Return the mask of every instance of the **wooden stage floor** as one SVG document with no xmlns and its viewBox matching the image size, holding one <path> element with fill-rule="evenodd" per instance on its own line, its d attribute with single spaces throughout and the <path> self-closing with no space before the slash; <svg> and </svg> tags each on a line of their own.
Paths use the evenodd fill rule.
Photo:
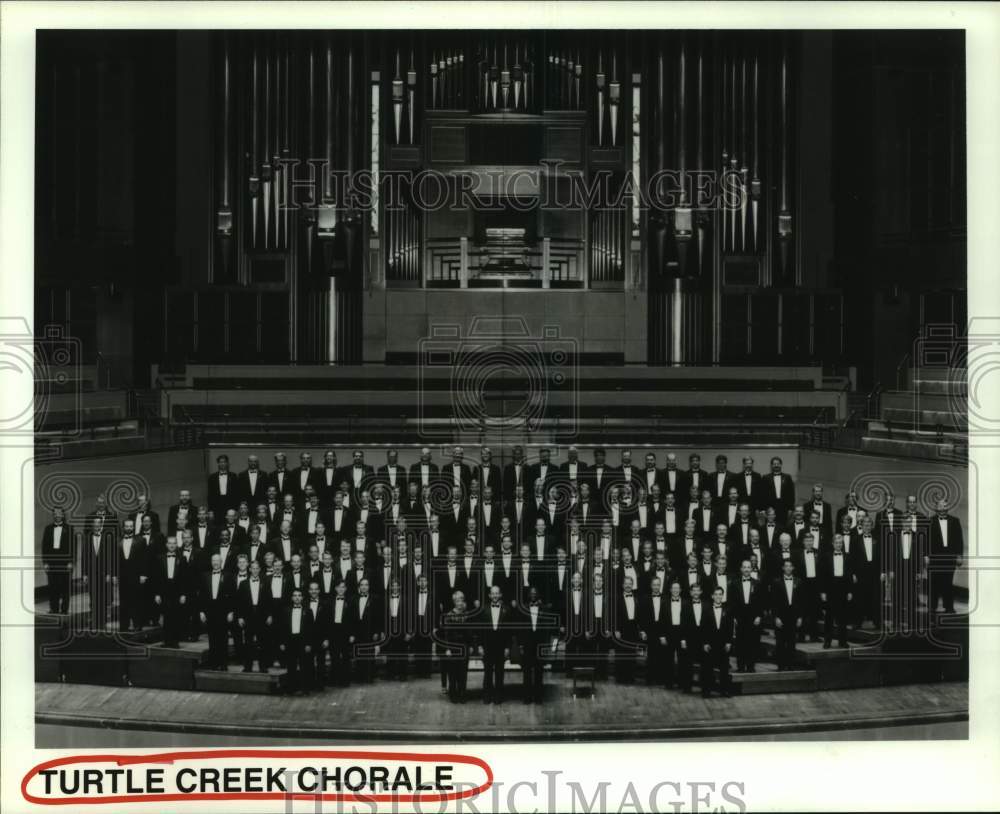
<svg viewBox="0 0 1000 814">
<path fill-rule="evenodd" d="M 905 740 L 915 737 L 967 738 L 968 682 L 956 682 L 709 698 L 637 684 L 628 686 L 599 681 L 593 698 L 573 698 L 568 677 L 560 673 L 546 676 L 546 704 L 523 705 L 519 676 L 508 675 L 506 703 L 499 706 L 482 704 L 478 674 L 470 674 L 470 695 L 465 704 L 452 704 L 441 693 L 438 677 L 328 689 L 305 696 L 250 696 L 241 694 L 73 684 L 36 683 L 36 724 L 43 733 L 39 748 L 86 746 L 86 730 L 114 730 L 120 745 L 145 746 L 147 735 L 173 733 L 169 739 L 181 744 L 188 735 L 205 745 L 227 745 L 235 736 L 246 746 L 275 739 L 292 744 L 319 740 L 340 742 L 400 741 L 659 740 L 698 738 L 724 740 L 795 738 L 825 740 L 839 732 L 858 740 L 892 740 L 894 727 Z"/>
</svg>

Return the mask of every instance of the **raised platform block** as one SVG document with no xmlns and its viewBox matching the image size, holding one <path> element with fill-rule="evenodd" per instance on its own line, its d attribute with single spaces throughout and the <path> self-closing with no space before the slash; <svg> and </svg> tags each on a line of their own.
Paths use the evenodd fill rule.
<svg viewBox="0 0 1000 814">
<path fill-rule="evenodd" d="M 131 659 L 128 664 L 128 675 L 129 683 L 135 686 L 170 689 L 195 689 L 195 673 L 202 663 L 204 648 L 194 649 L 169 648 L 161 646 L 149 646 L 145 658 Z"/>
<path fill-rule="evenodd" d="M 742 695 L 799 692 L 815 692 L 819 687 L 817 669 L 803 669 L 780 671 L 773 664 L 758 664 L 754 673 L 732 673 L 733 693 Z"/>
<path fill-rule="evenodd" d="M 231 665 L 227 671 L 205 670 L 198 669 L 194 673 L 194 689 L 202 691 L 263 695 L 278 694 L 284 691 L 284 678 L 287 671 L 283 669 L 273 668 L 264 673 L 255 672 L 245 673 L 241 667 Z"/>
</svg>

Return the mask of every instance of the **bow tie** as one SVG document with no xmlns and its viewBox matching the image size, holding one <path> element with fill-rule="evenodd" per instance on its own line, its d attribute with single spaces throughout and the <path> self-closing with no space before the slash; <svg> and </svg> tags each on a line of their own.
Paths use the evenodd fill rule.
<svg viewBox="0 0 1000 814">
<path fill-rule="evenodd" d="M 834 556 L 842 556 L 843 554 L 843 552 L 839 551 L 835 552 L 834 551 Z"/>
<path fill-rule="evenodd" d="M 219 575 L 221 574 L 221 570 L 213 570 L 213 575 Z"/>
<path fill-rule="evenodd" d="M 250 578 L 251 583 L 255 583 L 259 582 L 259 578 L 255 577 L 251 577 L 251 580 Z"/>
<path fill-rule="evenodd" d="M 230 544 L 228 543 L 222 543 L 221 545 L 220 543 L 220 548 L 228 548 Z"/>
<path fill-rule="evenodd" d="M 791 582 L 793 581 L 793 577 L 787 576 L 783 579 L 787 582 Z"/>
<path fill-rule="evenodd" d="M 745 577 L 741 580 L 744 582 L 750 582 L 751 580 L 751 578 L 749 577 Z"/>
<path fill-rule="evenodd" d="M 688 573 L 691 574 L 695 574 L 697 573 L 697 569 L 689 569 Z"/>
<path fill-rule="evenodd" d="M 131 535 L 125 535 L 123 539 L 125 540 L 129 540 L 133 539 L 133 535 L 129 534 Z"/>
<path fill-rule="evenodd" d="M 671 602 L 672 601 L 674 603 L 680 603 L 680 598 L 672 598 Z"/>
<path fill-rule="evenodd" d="M 176 556 L 175 554 L 171 553 L 169 554 L 167 554 L 167 558 L 170 559 L 175 558 Z"/>
<path fill-rule="evenodd" d="M 594 595 L 597 596 L 601 596 L 603 592 L 601 591 L 594 591 Z"/>
<path fill-rule="evenodd" d="M 500 608 L 500 603 L 496 602 L 492 603 L 491 602 L 491 607 L 496 608 Z"/>
<path fill-rule="evenodd" d="M 692 600 L 692 605 L 699 606 L 700 606 L 700 600 Z"/>
<path fill-rule="evenodd" d="M 345 597 L 339 596 L 337 598 L 336 596 L 336 601 L 341 602 L 343 602 Z"/>
<path fill-rule="evenodd" d="M 624 593 L 624 597 L 626 598 L 630 598 L 634 595 L 631 593 Z"/>
<path fill-rule="evenodd" d="M 581 593 L 583 589 L 579 588 L 574 588 L 573 591 L 575 593 Z"/>
</svg>

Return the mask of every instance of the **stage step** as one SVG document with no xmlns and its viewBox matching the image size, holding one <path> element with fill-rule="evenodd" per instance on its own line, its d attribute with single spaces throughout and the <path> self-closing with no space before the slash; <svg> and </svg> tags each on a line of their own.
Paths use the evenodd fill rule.
<svg viewBox="0 0 1000 814">
<path fill-rule="evenodd" d="M 272 668 L 265 673 L 253 672 L 245 674 L 240 666 L 230 665 L 227 671 L 222 671 L 198 669 L 194 671 L 194 689 L 202 691 L 265 695 L 282 693 L 286 669 Z"/>
<path fill-rule="evenodd" d="M 799 669 L 779 672 L 773 664 L 757 664 L 755 673 L 732 673 L 733 693 L 742 695 L 799 692 L 813 692 L 819 689 L 817 671 L 813 669 Z"/>
<path fill-rule="evenodd" d="M 154 645 L 147 648 L 147 657 L 130 660 L 128 667 L 129 683 L 134 686 L 170 689 L 195 689 L 195 674 L 202 662 L 205 648 L 168 648 L 161 645 Z"/>
</svg>

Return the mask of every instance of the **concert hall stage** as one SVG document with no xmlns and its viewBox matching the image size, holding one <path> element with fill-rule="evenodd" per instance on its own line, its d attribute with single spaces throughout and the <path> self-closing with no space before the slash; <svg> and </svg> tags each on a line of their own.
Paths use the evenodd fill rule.
<svg viewBox="0 0 1000 814">
<path fill-rule="evenodd" d="M 845 730 L 860 739 L 893 739 L 893 733 L 908 733 L 916 726 L 920 738 L 934 737 L 939 727 L 949 737 L 967 737 L 968 683 L 954 682 L 860 689 L 710 698 L 637 684 L 626 688 L 611 681 L 597 684 L 594 697 L 573 698 L 570 679 L 563 674 L 547 675 L 544 705 L 523 705 L 519 675 L 508 672 L 507 701 L 499 706 L 482 704 L 477 675 L 471 673 L 469 698 L 464 705 L 452 704 L 442 695 L 437 677 L 329 689 L 306 696 L 282 697 L 265 703 L 241 694 L 43 683 L 36 684 L 36 720 L 38 747 L 69 747 L 76 744 L 125 746 L 194 743 L 216 746 L 237 742 L 245 746 L 261 743 L 300 743 L 311 739 L 344 743 L 394 740 L 407 742 L 432 741 L 612 740 L 621 738 L 659 740 L 718 738 L 728 740 L 784 738 L 791 735 L 826 740 Z M 252 715 L 248 715 L 247 700 L 253 700 Z"/>
</svg>

